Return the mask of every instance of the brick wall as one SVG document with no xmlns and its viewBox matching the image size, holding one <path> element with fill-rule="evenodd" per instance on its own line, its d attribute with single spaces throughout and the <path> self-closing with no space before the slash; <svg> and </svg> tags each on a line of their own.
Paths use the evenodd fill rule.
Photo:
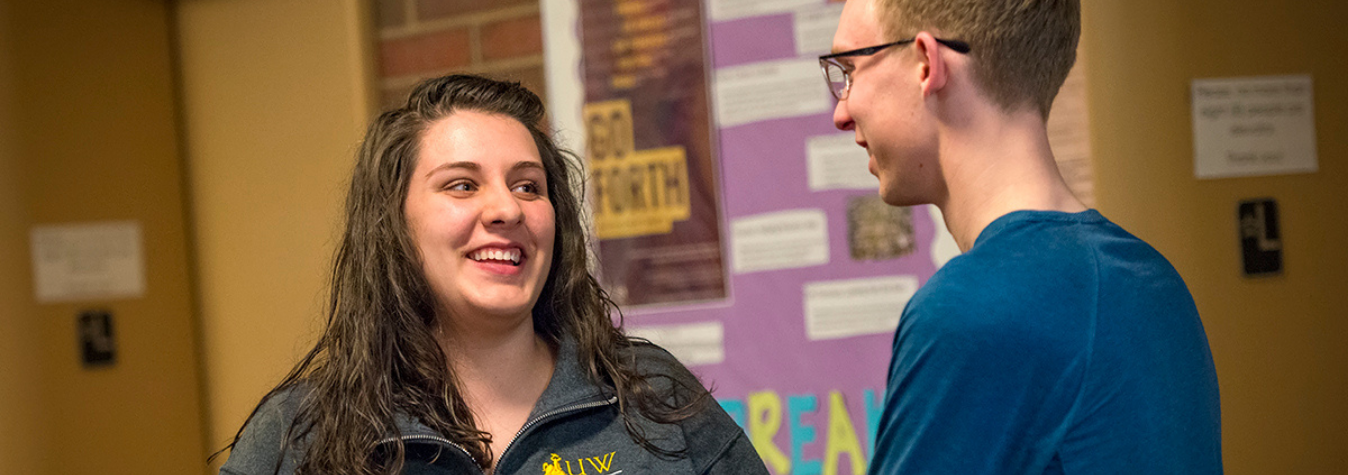
<svg viewBox="0 0 1348 475">
<path fill-rule="evenodd" d="M 375 0 L 380 43 L 377 55 L 382 93 L 382 104 L 386 107 L 403 102 L 410 88 L 425 78 L 460 72 L 518 81 L 546 100 L 539 4 L 537 0 Z"/>
</svg>

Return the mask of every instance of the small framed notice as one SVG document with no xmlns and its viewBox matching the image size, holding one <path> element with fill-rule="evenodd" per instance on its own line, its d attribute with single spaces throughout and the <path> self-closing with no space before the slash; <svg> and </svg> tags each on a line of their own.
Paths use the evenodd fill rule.
<svg viewBox="0 0 1348 475">
<path fill-rule="evenodd" d="M 1196 79 L 1192 81 L 1191 94 L 1195 157 L 1195 176 L 1200 179 L 1304 173 L 1317 172 L 1317 156 L 1314 120 L 1312 78 L 1306 75 L 1221 79 Z"/>
<path fill-rule="evenodd" d="M 124 221 L 41 226 L 34 227 L 30 232 L 36 299 L 43 303 L 120 298 L 140 298 L 145 292 L 145 282 L 140 225 L 136 222 Z"/>
</svg>

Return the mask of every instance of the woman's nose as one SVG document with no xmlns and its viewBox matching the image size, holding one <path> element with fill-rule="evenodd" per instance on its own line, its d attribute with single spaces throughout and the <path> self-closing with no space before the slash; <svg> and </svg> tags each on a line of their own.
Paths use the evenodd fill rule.
<svg viewBox="0 0 1348 475">
<path fill-rule="evenodd" d="M 497 224 L 516 224 L 522 221 L 523 211 L 512 192 L 504 187 L 493 187 L 491 191 L 485 194 L 482 215 L 484 223 L 488 225 Z"/>
</svg>

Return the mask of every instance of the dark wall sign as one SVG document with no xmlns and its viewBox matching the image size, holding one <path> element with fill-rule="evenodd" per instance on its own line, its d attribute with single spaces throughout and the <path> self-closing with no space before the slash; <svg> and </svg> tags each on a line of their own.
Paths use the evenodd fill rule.
<svg viewBox="0 0 1348 475">
<path fill-rule="evenodd" d="M 95 367 L 110 366 L 114 364 L 116 359 L 116 349 L 111 312 L 106 310 L 88 310 L 80 313 L 78 320 L 78 331 L 83 364 L 87 367 Z"/>
<path fill-rule="evenodd" d="M 1277 203 L 1272 199 L 1258 199 L 1239 202 L 1238 215 L 1243 261 L 1243 270 L 1245 275 L 1249 276 L 1281 274 L 1282 269 L 1282 246 L 1279 227 Z"/>
</svg>

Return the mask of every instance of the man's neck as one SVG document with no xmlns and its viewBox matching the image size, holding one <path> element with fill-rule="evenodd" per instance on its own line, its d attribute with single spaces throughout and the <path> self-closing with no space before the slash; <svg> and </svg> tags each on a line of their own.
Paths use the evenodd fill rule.
<svg viewBox="0 0 1348 475">
<path fill-rule="evenodd" d="M 1018 210 L 1034 210 L 1074 212 L 1087 209 L 1072 193 L 1061 176 L 1050 148 L 1044 123 L 1037 113 L 1029 111 L 1007 114 L 986 110 L 964 116 L 965 120 L 956 127 L 943 127 L 941 158 L 947 193 L 937 205 L 942 211 L 947 226 L 962 251 L 968 251 L 984 228 L 999 217 Z"/>
</svg>

